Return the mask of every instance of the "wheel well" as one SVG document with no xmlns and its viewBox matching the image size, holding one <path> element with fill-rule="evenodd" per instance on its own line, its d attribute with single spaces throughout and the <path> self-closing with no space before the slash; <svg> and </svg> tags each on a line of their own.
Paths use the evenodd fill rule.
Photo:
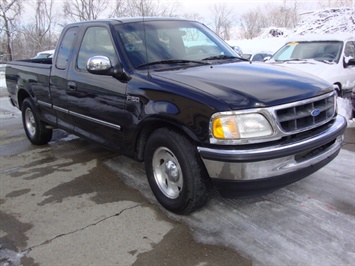
<svg viewBox="0 0 355 266">
<path fill-rule="evenodd" d="M 20 110 L 21 110 L 23 101 L 27 98 L 30 97 L 30 96 L 27 91 L 26 91 L 22 89 L 18 91 L 18 96 L 17 94 L 18 101 L 18 105 Z"/>
<path fill-rule="evenodd" d="M 197 143 L 199 141 L 195 135 L 192 132 L 185 128 L 185 129 L 182 128 L 177 125 L 164 121 L 153 121 L 149 123 L 148 123 L 143 126 L 138 134 L 138 136 L 136 139 L 136 154 L 137 158 L 139 161 L 143 161 L 144 156 L 144 152 L 146 144 L 151 134 L 156 130 L 160 128 L 167 128 L 172 130 L 185 136 L 193 142 Z"/>
</svg>

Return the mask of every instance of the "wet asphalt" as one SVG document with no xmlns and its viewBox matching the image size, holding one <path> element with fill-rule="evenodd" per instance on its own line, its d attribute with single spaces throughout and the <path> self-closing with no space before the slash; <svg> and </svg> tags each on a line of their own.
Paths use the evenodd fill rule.
<svg viewBox="0 0 355 266">
<path fill-rule="evenodd" d="M 25 137 L 19 112 L 8 108 L 6 99 L 1 97 L 0 105 L 0 265 L 297 265 L 351 265 L 355 259 L 355 181 L 355 128 L 347 128 L 341 159 L 323 169 L 317 174 L 262 198 L 246 200 L 229 200 L 221 198 L 216 192 L 205 208 L 189 216 L 178 216 L 167 212 L 161 208 L 152 195 L 146 181 L 142 165 L 94 144 L 57 129 L 49 145 L 33 146 Z"/>
</svg>

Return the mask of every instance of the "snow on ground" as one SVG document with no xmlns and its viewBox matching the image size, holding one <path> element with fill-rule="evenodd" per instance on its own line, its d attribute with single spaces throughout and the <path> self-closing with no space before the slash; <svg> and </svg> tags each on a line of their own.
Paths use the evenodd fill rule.
<svg viewBox="0 0 355 266">
<path fill-rule="evenodd" d="M 354 8 L 348 7 L 344 7 L 342 8 L 330 8 L 306 13 L 301 16 L 301 20 L 297 26 L 294 30 L 290 35 L 297 34 L 295 35 L 314 34 L 318 34 L 331 33 L 331 34 L 343 32 L 355 33 L 355 13 Z"/>
<path fill-rule="evenodd" d="M 6 87 L 5 78 L 5 76 L 1 74 L 0 77 L 0 88 L 2 88 Z"/>
<path fill-rule="evenodd" d="M 344 7 L 340 8 L 329 8 L 301 14 L 301 19 L 295 29 L 290 29 L 275 27 L 269 27 L 264 29 L 259 37 L 249 40 L 242 39 L 236 40 L 238 39 L 226 41 L 232 46 L 239 46 L 242 50 L 243 53 L 251 53 L 268 52 L 275 53 L 284 44 L 285 44 L 288 38 L 295 35 L 316 34 L 330 34 L 349 33 L 354 35 L 355 29 L 355 12 L 353 8 L 349 7 Z"/>
<path fill-rule="evenodd" d="M 233 40 L 227 41 L 228 44 L 232 46 L 238 46 L 242 51 L 242 53 L 247 54 L 263 53 L 274 54 L 281 46 L 285 44 L 286 40 L 283 36 L 278 38 L 256 38 L 248 40 L 247 39 L 239 40 Z"/>
<path fill-rule="evenodd" d="M 346 118 L 348 122 L 348 127 L 355 127 L 355 118 L 352 118 L 352 105 L 350 99 L 346 99 L 342 98 L 339 97 L 337 101 L 338 107 L 338 113 Z"/>
</svg>

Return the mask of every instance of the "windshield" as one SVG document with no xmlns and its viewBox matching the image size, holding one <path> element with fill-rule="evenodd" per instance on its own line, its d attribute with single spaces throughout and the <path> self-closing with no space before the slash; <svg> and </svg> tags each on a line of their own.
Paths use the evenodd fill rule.
<svg viewBox="0 0 355 266">
<path fill-rule="evenodd" d="M 272 59 L 279 61 L 298 60 L 309 59 L 313 59 L 319 61 L 333 61 L 337 63 L 339 62 L 342 47 L 343 43 L 339 41 L 312 41 L 310 42 L 292 42 L 288 43 L 284 46 L 274 55 Z"/>
<path fill-rule="evenodd" d="M 161 62 L 167 64 L 168 62 L 175 63 L 196 63 L 203 60 L 214 60 L 229 59 L 238 56 L 231 47 L 222 41 L 209 29 L 198 23 L 187 21 L 170 20 L 166 21 L 146 21 L 144 26 L 142 22 L 136 22 L 121 24 L 116 26 L 117 33 L 124 46 L 128 58 L 134 67 L 138 67 Z"/>
</svg>

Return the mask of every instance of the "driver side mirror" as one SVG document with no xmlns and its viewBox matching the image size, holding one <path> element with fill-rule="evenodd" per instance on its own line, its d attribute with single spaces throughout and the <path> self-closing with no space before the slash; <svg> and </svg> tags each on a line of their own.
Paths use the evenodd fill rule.
<svg viewBox="0 0 355 266">
<path fill-rule="evenodd" d="M 100 75 L 110 75 L 111 73 L 111 69 L 112 67 L 111 62 L 109 58 L 105 56 L 94 56 L 90 58 L 89 58 L 87 62 L 87 66 L 86 67 L 89 73 Z"/>
<path fill-rule="evenodd" d="M 105 56 L 93 56 L 88 59 L 86 69 L 87 67 L 88 72 L 93 74 L 100 75 L 106 75 L 111 76 L 115 78 L 124 82 L 126 82 L 131 79 L 130 78 L 123 70 L 121 64 L 117 64 L 117 65 L 113 67 L 109 58 Z"/>
<path fill-rule="evenodd" d="M 349 57 L 344 57 L 344 67 L 355 65 L 355 58 Z"/>
</svg>

